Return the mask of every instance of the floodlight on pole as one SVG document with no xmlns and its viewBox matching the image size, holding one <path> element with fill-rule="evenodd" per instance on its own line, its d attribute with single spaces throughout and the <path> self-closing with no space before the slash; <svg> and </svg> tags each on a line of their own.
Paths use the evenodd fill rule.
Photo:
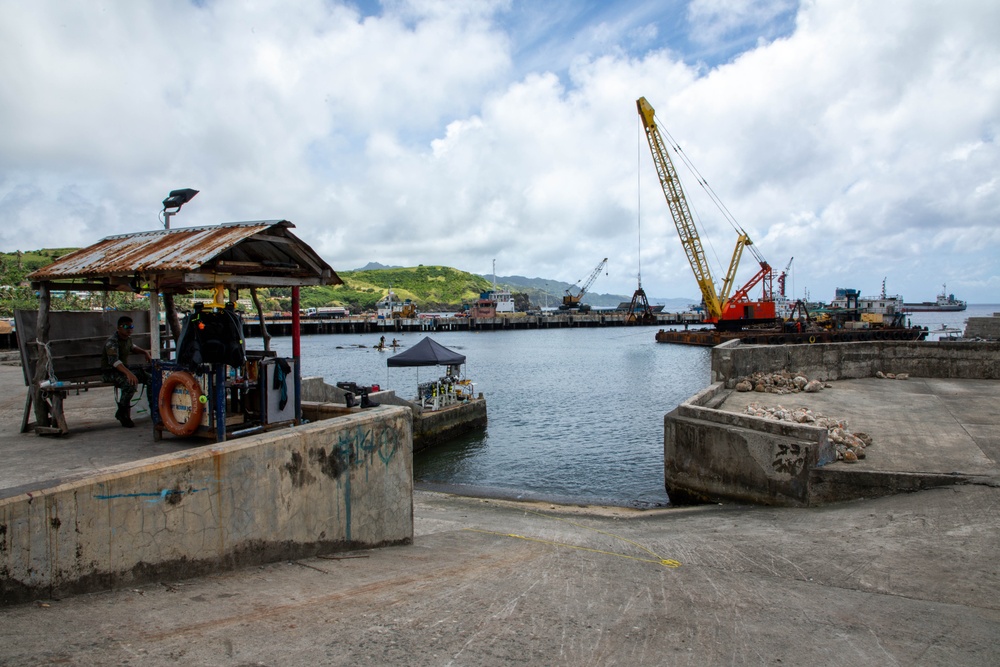
<svg viewBox="0 0 1000 667">
<path fill-rule="evenodd" d="M 167 198 L 163 200 L 164 225 L 166 230 L 170 228 L 170 217 L 178 213 L 181 207 L 192 199 L 199 191 L 190 188 L 171 190 Z M 176 209 L 172 211 L 167 211 L 167 209 Z"/>
</svg>

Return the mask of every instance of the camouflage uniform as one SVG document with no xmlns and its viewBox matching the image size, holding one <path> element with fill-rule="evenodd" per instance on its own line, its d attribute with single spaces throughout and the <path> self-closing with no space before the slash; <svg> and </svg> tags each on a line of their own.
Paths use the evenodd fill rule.
<svg viewBox="0 0 1000 667">
<path fill-rule="evenodd" d="M 112 383 L 120 390 L 116 419 L 129 418 L 131 406 L 131 400 L 138 388 L 129 383 L 127 376 L 115 368 L 115 362 L 120 361 L 128 367 L 128 357 L 133 348 L 133 344 L 131 336 L 122 339 L 116 330 L 104 343 L 102 355 L 102 379 L 106 382 Z M 148 374 L 142 368 L 130 368 L 140 384 L 148 386 L 149 380 Z"/>
</svg>

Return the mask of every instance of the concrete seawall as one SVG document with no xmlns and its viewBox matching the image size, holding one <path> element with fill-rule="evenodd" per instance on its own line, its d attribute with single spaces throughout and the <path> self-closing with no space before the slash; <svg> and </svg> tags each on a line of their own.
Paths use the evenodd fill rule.
<svg viewBox="0 0 1000 667">
<path fill-rule="evenodd" d="M 764 504 L 808 505 L 810 472 L 817 466 L 831 462 L 836 458 L 825 429 L 730 413 L 711 407 L 724 392 L 723 384 L 717 383 L 679 406 L 664 418 L 665 440 L 665 477 L 671 502 L 679 503 L 719 498 Z"/>
<path fill-rule="evenodd" d="M 729 389 L 734 386 L 737 378 L 757 372 L 773 372 L 785 369 L 801 373 L 807 377 L 831 380 L 872 377 L 879 371 L 896 374 L 903 373 L 918 377 L 981 379 L 1000 380 L 1000 357 L 998 344 L 989 342 L 924 342 L 890 341 L 775 346 L 761 345 L 742 345 L 737 341 L 730 341 L 712 349 L 712 382 L 724 382 Z"/>
<path fill-rule="evenodd" d="M 968 317 L 963 335 L 965 339 L 970 339 L 980 338 L 995 341 L 1000 340 L 1000 312 L 994 312 L 992 316 L 984 317 Z"/>
<path fill-rule="evenodd" d="M 404 408 L 385 406 L 346 416 L 108 468 L 85 479 L 0 499 L 0 602 L 7 604 L 36 598 L 107 589 L 349 549 L 411 543 L 413 535 L 411 412 Z"/>
<path fill-rule="evenodd" d="M 664 418 L 665 487 L 673 502 L 724 500 L 772 505 L 805 506 L 968 482 L 999 483 L 1000 439 L 996 435 L 1000 412 L 996 398 L 1000 391 L 1000 343 L 907 342 L 895 341 L 784 346 L 747 346 L 733 340 L 712 349 L 712 386 L 681 404 Z M 837 462 L 826 429 L 742 414 L 746 406 L 755 401 L 833 411 L 876 436 L 875 458 L 853 465 Z M 781 395 L 731 391 L 741 377 L 785 371 L 834 382 L 833 387 L 814 394 Z M 909 375 L 910 381 L 875 380 L 876 373 Z"/>
</svg>

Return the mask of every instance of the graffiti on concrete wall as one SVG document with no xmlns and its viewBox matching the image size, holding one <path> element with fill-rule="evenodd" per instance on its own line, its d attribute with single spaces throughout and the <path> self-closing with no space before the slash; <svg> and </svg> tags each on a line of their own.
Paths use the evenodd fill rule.
<svg viewBox="0 0 1000 667">
<path fill-rule="evenodd" d="M 333 458 L 336 453 L 336 463 L 335 468 L 338 473 L 346 468 L 356 466 L 360 460 L 367 458 L 373 461 L 375 456 L 387 466 L 395 456 L 399 449 L 399 443 L 395 429 L 375 429 L 359 426 L 353 429 L 343 431 L 340 435 L 334 449 L 329 456 Z"/>
<path fill-rule="evenodd" d="M 395 429 L 381 429 L 378 433 L 374 433 L 372 429 L 363 432 L 359 427 L 354 441 L 354 445 L 359 453 L 366 454 L 374 454 L 387 466 L 397 453 L 399 445 Z"/>
<path fill-rule="evenodd" d="M 778 443 L 776 449 L 772 465 L 776 472 L 783 473 L 793 476 L 797 476 L 806 466 L 805 448 L 801 445 L 792 443 Z"/>
<path fill-rule="evenodd" d="M 285 472 L 289 474 L 294 486 L 301 487 L 316 481 L 316 477 L 309 473 L 309 468 L 316 467 L 324 476 L 335 480 L 340 478 L 343 473 L 363 462 L 379 460 L 387 467 L 401 448 L 396 429 L 374 429 L 370 427 L 358 426 L 339 432 L 332 447 L 310 447 L 307 453 L 308 461 L 298 452 L 290 452 L 290 459 L 284 466 Z"/>
</svg>

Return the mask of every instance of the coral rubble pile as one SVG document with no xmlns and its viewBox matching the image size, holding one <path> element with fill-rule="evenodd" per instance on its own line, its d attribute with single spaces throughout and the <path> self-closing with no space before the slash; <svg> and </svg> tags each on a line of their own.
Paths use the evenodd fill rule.
<svg viewBox="0 0 1000 667">
<path fill-rule="evenodd" d="M 800 374 L 794 374 L 783 371 L 771 373 L 757 372 L 749 376 L 739 378 L 735 386 L 736 391 L 743 392 L 753 391 L 765 393 L 786 394 L 797 393 L 801 391 L 809 393 L 816 392 L 830 386 L 819 380 L 811 380 Z"/>
<path fill-rule="evenodd" d="M 774 407 L 767 407 L 755 402 L 747 405 L 746 414 L 751 416 L 810 425 L 827 429 L 830 442 L 834 445 L 838 459 L 850 463 L 856 462 L 866 456 L 865 449 L 872 444 L 872 438 L 864 432 L 852 433 L 848 430 L 848 424 L 846 420 L 840 420 L 813 413 L 810 409 L 803 407 L 788 409 L 778 405 Z"/>
</svg>

